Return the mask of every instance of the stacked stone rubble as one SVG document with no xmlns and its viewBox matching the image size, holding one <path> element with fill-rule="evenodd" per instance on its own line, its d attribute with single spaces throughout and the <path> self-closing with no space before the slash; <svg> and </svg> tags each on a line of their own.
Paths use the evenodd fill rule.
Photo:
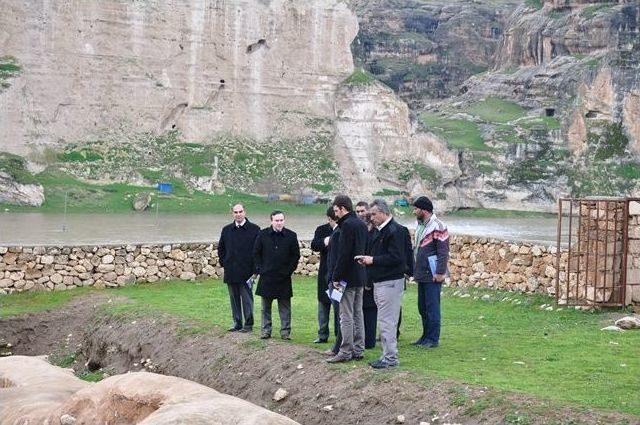
<svg viewBox="0 0 640 425">
<path fill-rule="evenodd" d="M 65 247 L 0 247 L 0 293 L 7 293 L 34 290 L 64 290 L 77 287 L 92 286 L 100 288 L 122 286 L 135 283 L 174 279 L 193 280 L 200 277 L 207 278 L 218 278 L 222 276 L 223 271 L 219 263 L 216 243 L 191 243 L 187 244 L 95 246 Z M 312 253 L 306 242 L 301 244 L 302 257 L 296 272 L 300 274 L 311 275 L 317 274 L 319 260 L 318 256 Z"/>
<path fill-rule="evenodd" d="M 218 260 L 216 242 L 162 245 L 132 245 L 68 247 L 0 247 L 0 294 L 36 290 L 64 290 L 84 286 L 93 286 L 98 288 L 124 286 L 130 284 L 163 280 L 193 280 L 197 278 L 221 278 L 223 273 Z M 460 287 L 482 287 L 531 293 L 556 294 L 556 276 L 558 276 L 560 292 L 566 287 L 567 277 L 568 251 L 561 251 L 558 274 L 556 248 L 527 243 L 515 243 L 499 240 L 466 236 L 452 236 L 449 285 Z M 629 281 L 638 283 L 633 296 L 629 295 L 632 291 L 627 292 L 628 302 L 640 303 L 640 223 L 637 216 L 632 219 L 636 226 L 636 241 L 630 240 Z M 309 242 L 305 241 L 301 243 L 301 257 L 295 273 L 299 275 L 316 276 L 319 268 L 319 256 L 309 248 Z"/>
<path fill-rule="evenodd" d="M 556 249 L 535 244 L 521 243 L 514 243 L 491 239 L 466 236 L 456 236 L 451 239 L 451 258 L 450 262 L 451 286 L 470 287 L 487 287 L 497 289 L 536 293 L 555 294 L 556 262 Z M 565 270 L 561 268 L 560 275 L 561 281 L 566 275 Z M 566 264 L 566 252 L 561 254 L 565 261 L 560 263 Z"/>
</svg>

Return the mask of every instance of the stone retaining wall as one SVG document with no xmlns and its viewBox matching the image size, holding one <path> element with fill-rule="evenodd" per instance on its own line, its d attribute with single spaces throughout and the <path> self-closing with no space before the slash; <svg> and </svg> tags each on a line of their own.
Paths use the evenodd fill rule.
<svg viewBox="0 0 640 425">
<path fill-rule="evenodd" d="M 222 274 L 217 255 L 217 243 L 187 243 L 189 244 L 52 247 L 0 247 L 0 294 L 32 290 L 64 290 L 82 286 L 115 287 L 141 282 L 154 282 L 167 279 L 193 280 L 197 278 L 220 278 Z M 454 236 L 451 241 L 450 284 L 454 286 L 478 286 L 529 292 L 541 292 L 553 294 L 555 289 L 555 249 L 523 243 L 513 244 L 503 241 L 461 236 Z M 319 257 L 309 249 L 309 242 L 301 242 L 301 259 L 296 274 L 317 276 Z"/>
</svg>

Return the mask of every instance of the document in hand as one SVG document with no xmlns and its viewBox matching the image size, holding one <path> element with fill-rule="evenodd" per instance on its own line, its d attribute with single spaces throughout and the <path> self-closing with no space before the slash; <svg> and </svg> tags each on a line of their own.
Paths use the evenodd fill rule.
<svg viewBox="0 0 640 425">
<path fill-rule="evenodd" d="M 340 289 L 334 288 L 336 287 L 329 288 L 326 292 L 329 298 L 336 301 L 340 303 L 345 289 L 347 285 L 348 284 L 344 281 L 340 281 L 339 283 L 340 285 Z"/>
<path fill-rule="evenodd" d="M 432 276 L 436 275 L 437 265 L 437 255 L 431 255 L 433 256 L 429 256 L 428 259 L 430 270 L 432 274 Z"/>
<path fill-rule="evenodd" d="M 253 286 L 254 282 L 254 280 L 253 278 L 249 278 L 246 282 L 247 288 L 248 286 L 249 291 L 252 291 Z"/>
</svg>

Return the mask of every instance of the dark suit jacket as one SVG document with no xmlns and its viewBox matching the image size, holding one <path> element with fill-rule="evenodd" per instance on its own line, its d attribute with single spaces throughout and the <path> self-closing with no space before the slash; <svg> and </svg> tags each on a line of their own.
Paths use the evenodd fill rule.
<svg viewBox="0 0 640 425">
<path fill-rule="evenodd" d="M 406 241 L 404 232 L 401 226 L 392 219 L 380 230 L 373 233 L 368 250 L 368 254 L 373 257 L 373 264 L 368 267 L 368 274 L 369 278 L 373 283 L 403 278 L 407 268 L 407 257 L 405 251 Z"/>
<path fill-rule="evenodd" d="M 320 253 L 320 261 L 317 282 L 317 298 L 319 302 L 326 304 L 330 304 L 330 301 L 326 293 L 328 280 L 327 269 L 328 271 L 327 262 L 328 247 L 324 243 L 324 239 L 331 236 L 333 230 L 329 224 L 327 223 L 316 228 L 313 239 L 311 243 L 311 248 L 312 250 Z"/>
<path fill-rule="evenodd" d="M 220 263 L 224 270 L 224 282 L 231 284 L 244 284 L 254 272 L 253 255 L 253 248 L 260 229 L 257 225 L 246 220 L 245 224 L 238 228 L 234 222 L 225 226 L 222 230 L 218 245 L 218 254 Z"/>
<path fill-rule="evenodd" d="M 297 267 L 300 256 L 299 245 L 296 233 L 285 228 L 280 232 L 275 232 L 271 226 L 260 231 L 254 246 L 254 260 L 255 272 L 260 275 L 255 295 L 271 298 L 289 298 L 293 297 L 291 276 Z"/>
<path fill-rule="evenodd" d="M 364 255 L 366 250 L 368 230 L 366 224 L 359 219 L 354 212 L 350 212 L 337 221 L 340 228 L 340 235 L 336 262 L 332 277 L 333 281 L 343 281 L 347 282 L 347 287 L 363 287 L 366 282 L 366 271 L 364 266 L 359 264 L 354 258 L 357 255 Z"/>
</svg>

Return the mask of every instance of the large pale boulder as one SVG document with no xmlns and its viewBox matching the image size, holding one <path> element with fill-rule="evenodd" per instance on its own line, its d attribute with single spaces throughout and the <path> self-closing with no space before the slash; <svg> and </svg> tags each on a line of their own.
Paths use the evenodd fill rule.
<svg viewBox="0 0 640 425">
<path fill-rule="evenodd" d="M 53 366 L 41 357 L 15 356 L 0 358 L 0 425 L 23 423 L 43 423 L 43 419 L 66 401 L 76 392 L 91 385 L 76 377 L 71 370 Z"/>
<path fill-rule="evenodd" d="M 197 424 L 240 425 L 258 424 L 271 425 L 295 425 L 297 422 L 238 398 L 223 394 L 205 386 L 180 378 L 143 372 L 131 373 L 113 376 L 95 384 L 85 382 L 74 376 L 72 371 L 51 365 L 42 358 L 22 356 L 0 357 L 0 425 L 27 424 L 39 424 L 44 423 L 54 425 L 70 424 L 129 423 L 143 425 L 166 425 L 180 423 Z"/>
</svg>

